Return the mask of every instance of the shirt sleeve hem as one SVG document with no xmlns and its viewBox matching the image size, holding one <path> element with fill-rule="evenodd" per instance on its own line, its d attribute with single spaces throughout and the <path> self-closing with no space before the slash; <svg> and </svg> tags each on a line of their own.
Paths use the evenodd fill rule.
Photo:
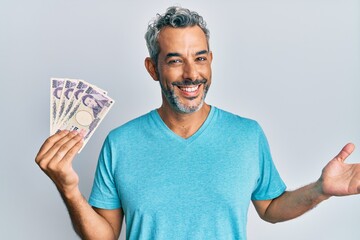
<svg viewBox="0 0 360 240">
<path fill-rule="evenodd" d="M 100 201 L 92 198 L 90 198 L 88 202 L 92 207 L 94 207 L 98 208 L 111 210 L 121 208 L 121 205 L 118 203 L 112 203 Z"/>
<path fill-rule="evenodd" d="M 269 200 L 274 199 L 278 197 L 284 193 L 286 189 L 286 186 L 284 185 L 282 186 L 276 191 L 270 194 L 265 195 L 261 196 L 254 196 L 250 199 L 253 200 Z"/>
</svg>

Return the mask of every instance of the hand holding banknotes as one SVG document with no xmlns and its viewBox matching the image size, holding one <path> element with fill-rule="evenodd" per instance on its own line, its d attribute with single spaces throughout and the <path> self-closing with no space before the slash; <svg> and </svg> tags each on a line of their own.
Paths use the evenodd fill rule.
<svg viewBox="0 0 360 240">
<path fill-rule="evenodd" d="M 35 159 L 38 165 L 55 184 L 61 195 L 68 209 L 75 230 L 82 239 L 89 239 L 95 236 L 98 239 L 111 239 L 118 238 L 120 233 L 120 228 L 123 214 L 120 209 L 113 210 L 111 215 L 105 216 L 100 209 L 93 209 L 82 195 L 79 188 L 79 178 L 73 167 L 72 163 L 75 155 L 81 151 L 96 129 L 101 121 L 109 111 L 114 102 L 107 94 L 107 92 L 97 87 L 82 80 L 56 78 L 52 78 L 50 92 L 50 137 L 47 138 L 41 147 Z"/>
<path fill-rule="evenodd" d="M 74 157 L 84 146 L 94 132 L 101 121 L 109 111 L 114 102 L 107 94 L 107 92 L 83 80 L 59 78 L 50 78 L 50 132 L 52 135 L 45 141 L 36 157 L 36 161 L 40 167 L 54 182 L 61 193 L 65 195 L 73 191 L 78 185 L 78 177 L 72 167 L 72 161 Z"/>
<path fill-rule="evenodd" d="M 114 102 L 107 94 L 107 92 L 83 80 L 60 78 L 50 78 L 50 132 L 51 136 L 45 141 L 36 157 L 36 161 L 40 167 L 54 182 L 61 192 L 65 194 L 75 186 L 77 186 L 78 181 L 78 177 L 72 168 L 72 161 L 76 153 L 79 153 L 110 109 Z"/>
<path fill-rule="evenodd" d="M 83 134 L 76 131 L 63 130 L 58 132 L 47 139 L 42 146 L 39 151 L 36 157 L 36 162 L 40 167 L 49 177 L 55 184 L 62 195 L 66 197 L 70 197 L 77 189 L 79 180 L 77 173 L 73 169 L 72 165 L 72 161 L 77 153 L 83 145 Z"/>
</svg>

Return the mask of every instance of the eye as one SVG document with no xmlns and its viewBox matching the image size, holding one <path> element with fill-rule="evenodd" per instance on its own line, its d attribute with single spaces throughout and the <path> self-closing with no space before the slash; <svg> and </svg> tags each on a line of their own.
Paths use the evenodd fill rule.
<svg viewBox="0 0 360 240">
<path fill-rule="evenodd" d="M 208 59 L 205 57 L 200 57 L 196 58 L 196 61 L 205 61 Z"/>
<path fill-rule="evenodd" d="M 168 64 L 175 64 L 183 62 L 179 59 L 172 59 L 168 61 Z"/>
</svg>

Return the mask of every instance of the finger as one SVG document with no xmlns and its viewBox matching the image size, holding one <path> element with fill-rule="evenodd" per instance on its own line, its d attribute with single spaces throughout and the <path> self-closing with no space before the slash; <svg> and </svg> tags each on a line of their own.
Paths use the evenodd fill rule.
<svg viewBox="0 0 360 240">
<path fill-rule="evenodd" d="M 70 132 L 68 131 L 66 135 L 61 138 L 55 143 L 52 146 L 42 157 L 38 163 L 42 169 L 46 169 L 48 166 L 48 164 L 52 163 L 53 165 L 60 161 L 63 156 L 59 155 L 61 154 L 56 155 L 60 148 L 70 140 L 78 134 L 74 131 Z"/>
<path fill-rule="evenodd" d="M 349 143 L 345 145 L 340 152 L 335 158 L 343 162 L 344 162 L 347 157 L 354 151 L 355 147 L 355 145 L 351 143 Z"/>
<path fill-rule="evenodd" d="M 38 164 L 41 160 L 44 154 L 47 153 L 50 148 L 57 142 L 62 138 L 67 135 L 69 131 L 67 130 L 63 130 L 65 131 L 60 131 L 56 133 L 50 137 L 46 139 L 46 140 L 40 148 L 35 159 L 35 160 Z"/>
<path fill-rule="evenodd" d="M 51 137 L 47 140 L 45 141 L 48 143 L 43 145 L 48 145 L 43 148 L 47 151 L 43 153 L 43 154 L 37 157 L 36 161 L 40 168 L 44 171 L 45 171 L 49 168 L 49 164 L 53 162 L 54 163 L 56 162 L 53 158 L 56 152 L 61 145 L 67 141 L 68 141 L 69 136 L 73 134 L 68 131 L 64 131 L 61 135 L 60 132 L 57 137 Z M 57 140 L 56 142 L 54 141 Z"/>
<path fill-rule="evenodd" d="M 62 152 L 61 153 L 62 156 L 61 161 L 62 163 L 63 161 L 65 165 L 68 161 L 70 164 L 72 160 L 78 151 L 75 150 L 78 149 L 79 145 L 81 148 L 83 141 L 83 136 L 80 134 L 79 134 L 75 136 L 65 145 L 60 149 L 59 149 L 58 153 Z"/>
<path fill-rule="evenodd" d="M 67 165 L 71 164 L 74 157 L 78 152 L 81 148 L 83 146 L 84 140 L 81 136 L 82 135 L 76 136 L 81 138 L 80 139 L 80 140 L 75 143 L 67 152 L 62 159 L 61 164 Z"/>
<path fill-rule="evenodd" d="M 51 162 L 56 163 L 62 160 L 63 158 L 66 154 L 76 143 L 82 139 L 81 135 L 77 132 L 75 131 L 71 131 L 73 132 L 70 132 L 64 137 L 57 142 L 48 152 L 46 158 L 51 159 Z"/>
</svg>

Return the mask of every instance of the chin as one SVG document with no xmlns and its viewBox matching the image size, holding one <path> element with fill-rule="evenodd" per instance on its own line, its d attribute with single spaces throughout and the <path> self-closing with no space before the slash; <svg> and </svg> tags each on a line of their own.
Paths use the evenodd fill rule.
<svg viewBox="0 0 360 240">
<path fill-rule="evenodd" d="M 199 104 L 191 106 L 187 106 L 183 104 L 177 103 L 175 109 L 176 107 L 177 111 L 181 113 L 188 114 L 196 112 L 200 110 L 204 104 L 204 101 L 201 101 Z"/>
</svg>

